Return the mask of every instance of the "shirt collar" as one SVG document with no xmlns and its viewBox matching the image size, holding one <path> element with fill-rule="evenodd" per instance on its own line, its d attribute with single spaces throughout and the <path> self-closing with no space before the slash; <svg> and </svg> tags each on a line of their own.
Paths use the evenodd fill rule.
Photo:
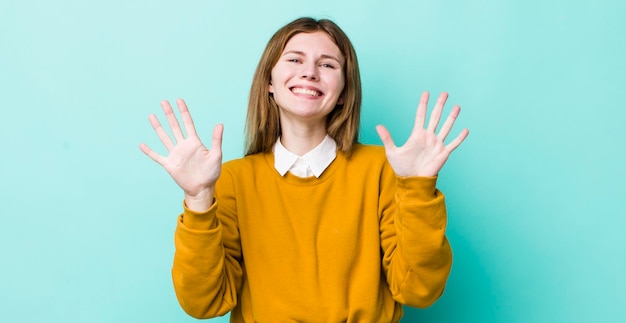
<svg viewBox="0 0 626 323">
<path fill-rule="evenodd" d="M 280 141 L 280 137 L 274 145 L 274 167 L 282 177 L 291 169 L 299 158 L 307 162 L 311 171 L 315 177 L 319 177 L 323 172 L 332 162 L 336 157 L 336 152 L 337 146 L 335 141 L 327 134 L 323 141 L 316 147 L 304 155 L 303 156 L 299 156 L 291 152 L 284 147 Z"/>
</svg>

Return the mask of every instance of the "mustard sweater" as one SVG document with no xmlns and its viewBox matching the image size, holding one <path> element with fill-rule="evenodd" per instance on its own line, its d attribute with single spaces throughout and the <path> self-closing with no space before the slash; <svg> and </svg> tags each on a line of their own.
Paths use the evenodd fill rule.
<svg viewBox="0 0 626 323">
<path fill-rule="evenodd" d="M 274 169 L 273 154 L 257 154 L 224 163 L 216 188 L 214 204 L 206 213 L 197 213 L 185 208 L 179 220 L 175 235 L 176 250 L 172 272 L 175 290 L 182 308 L 191 316 L 205 318 L 223 315 L 231 311 L 231 322 L 398 322 L 402 315 L 402 304 L 418 307 L 428 307 L 442 294 L 452 263 L 451 249 L 445 236 L 446 216 L 444 197 L 435 187 L 436 177 L 397 178 L 387 161 L 382 147 L 357 145 L 350 160 L 341 152 L 320 177 L 300 178 L 287 173 L 283 178 Z"/>
</svg>

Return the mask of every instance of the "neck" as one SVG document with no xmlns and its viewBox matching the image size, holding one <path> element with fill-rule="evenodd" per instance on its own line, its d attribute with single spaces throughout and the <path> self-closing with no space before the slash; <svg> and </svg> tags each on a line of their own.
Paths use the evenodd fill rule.
<svg viewBox="0 0 626 323">
<path fill-rule="evenodd" d="M 303 126 L 294 127 L 283 123 L 281 126 L 282 130 L 281 141 L 282 145 L 288 150 L 293 153 L 301 156 L 312 150 L 322 142 L 327 134 L 325 126 L 321 126 L 301 127 Z"/>
</svg>

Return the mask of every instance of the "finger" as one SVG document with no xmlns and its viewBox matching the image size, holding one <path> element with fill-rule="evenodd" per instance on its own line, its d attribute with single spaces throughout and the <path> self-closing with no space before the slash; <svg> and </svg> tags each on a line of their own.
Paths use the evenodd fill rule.
<svg viewBox="0 0 626 323">
<path fill-rule="evenodd" d="M 431 114 L 427 130 L 434 133 L 439 123 L 442 112 L 444 106 L 448 96 L 448 92 L 442 92 L 439 97 L 433 110 Z"/>
<path fill-rule="evenodd" d="M 414 127 L 414 129 L 423 129 L 425 122 L 426 115 L 428 102 L 429 98 L 429 92 L 425 91 L 424 91 L 421 96 L 417 111 L 416 112 L 416 117 Z"/>
<path fill-rule="evenodd" d="M 174 146 L 174 145 L 170 137 L 162 126 L 157 117 L 153 114 L 149 115 L 149 120 L 151 124 L 158 136 L 160 140 L 163 144 L 167 150 L 169 152 Z"/>
<path fill-rule="evenodd" d="M 223 132 L 223 128 L 224 130 L 223 124 L 218 124 L 214 127 L 212 135 L 212 143 L 211 150 L 216 153 L 217 153 L 217 155 L 221 156 L 222 151 L 221 151 Z"/>
<path fill-rule="evenodd" d="M 460 134 L 451 142 L 446 146 L 446 148 L 450 153 L 460 146 L 462 142 L 466 139 L 469 134 L 469 130 L 467 128 L 462 130 Z"/>
<path fill-rule="evenodd" d="M 389 132 L 384 126 L 380 125 L 378 125 L 377 127 L 376 125 L 376 130 L 384 146 L 386 151 L 390 151 L 394 149 L 396 147 L 391 136 Z"/>
<path fill-rule="evenodd" d="M 448 117 L 442 126 L 438 135 L 438 138 L 442 141 L 444 141 L 448 135 L 454 124 L 460 112 L 460 107 L 457 105 L 455 105 L 450 113 Z"/>
<path fill-rule="evenodd" d="M 142 142 L 139 146 L 140 150 L 154 161 L 163 166 L 163 156 L 160 155 L 153 151 L 150 147 L 143 143 Z"/>
<path fill-rule="evenodd" d="M 187 136 L 197 136 L 196 130 L 190 113 L 183 99 L 178 99 L 177 101 L 177 105 L 179 109 L 183 123 L 184 129 Z"/>
<path fill-rule="evenodd" d="M 177 119 L 172 108 L 170 104 L 166 99 L 161 102 L 161 106 L 166 116 L 169 125 L 176 142 L 179 142 L 185 139 L 183 135 Z"/>
</svg>

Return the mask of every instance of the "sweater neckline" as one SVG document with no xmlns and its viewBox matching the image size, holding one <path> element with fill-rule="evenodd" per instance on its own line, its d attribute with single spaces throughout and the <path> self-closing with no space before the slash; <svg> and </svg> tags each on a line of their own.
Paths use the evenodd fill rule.
<svg viewBox="0 0 626 323">
<path fill-rule="evenodd" d="M 305 178 L 299 177 L 288 172 L 283 176 L 280 175 L 274 166 L 274 154 L 271 152 L 265 153 L 266 166 L 270 168 L 272 172 L 278 179 L 278 180 L 294 186 L 312 186 L 321 184 L 333 177 L 337 169 L 346 164 L 346 157 L 341 151 L 337 151 L 337 156 L 335 158 L 321 175 L 320 177 L 311 176 Z"/>
</svg>

